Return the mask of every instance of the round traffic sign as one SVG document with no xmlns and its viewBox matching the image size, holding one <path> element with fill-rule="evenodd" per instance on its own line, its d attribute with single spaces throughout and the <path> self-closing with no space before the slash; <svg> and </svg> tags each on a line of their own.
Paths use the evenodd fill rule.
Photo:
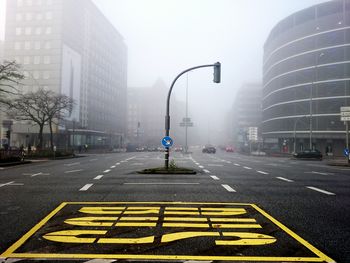
<svg viewBox="0 0 350 263">
<path fill-rule="evenodd" d="M 171 147 L 173 144 L 173 139 L 168 136 L 165 136 L 162 140 L 161 142 L 164 147 Z"/>
</svg>

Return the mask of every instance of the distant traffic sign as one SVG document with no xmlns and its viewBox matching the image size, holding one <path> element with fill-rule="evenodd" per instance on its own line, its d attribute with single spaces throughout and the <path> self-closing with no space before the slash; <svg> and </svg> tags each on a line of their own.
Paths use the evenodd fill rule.
<svg viewBox="0 0 350 263">
<path fill-rule="evenodd" d="M 341 108 L 341 112 L 350 112 L 350 107 L 341 107 L 340 110 Z"/>
<path fill-rule="evenodd" d="M 162 140 L 162 142 L 161 140 L 163 146 L 166 147 L 171 147 L 173 144 L 173 139 L 168 136 L 165 136 Z"/>
<path fill-rule="evenodd" d="M 347 148 L 346 147 L 343 151 L 343 152 L 345 156 L 349 156 L 349 149 Z"/>
<path fill-rule="evenodd" d="M 350 121 L 350 116 L 341 116 L 341 121 Z"/>
</svg>

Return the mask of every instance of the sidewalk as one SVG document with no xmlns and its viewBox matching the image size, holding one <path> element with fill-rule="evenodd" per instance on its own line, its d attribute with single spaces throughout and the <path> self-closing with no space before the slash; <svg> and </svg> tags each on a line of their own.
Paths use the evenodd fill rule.
<svg viewBox="0 0 350 263">
<path fill-rule="evenodd" d="M 334 166 L 341 166 L 350 167 L 350 165 L 345 157 L 341 158 L 338 158 L 326 160 L 327 161 L 327 165 Z"/>
</svg>

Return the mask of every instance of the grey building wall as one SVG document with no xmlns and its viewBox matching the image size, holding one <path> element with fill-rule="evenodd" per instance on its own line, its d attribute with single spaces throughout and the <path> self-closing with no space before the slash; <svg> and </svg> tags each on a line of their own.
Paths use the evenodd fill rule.
<svg viewBox="0 0 350 263">
<path fill-rule="evenodd" d="M 22 65 L 26 79 L 19 88 L 24 92 L 33 91 L 39 88 L 51 89 L 56 92 L 70 95 L 76 100 L 76 108 L 69 121 L 76 120 L 77 127 L 112 134 L 125 134 L 126 116 L 127 61 L 127 48 L 121 35 L 90 0 L 44 0 L 40 1 L 8 0 L 6 16 L 5 47 L 6 58 L 15 60 Z M 66 127 L 73 126 L 66 122 Z"/>
<path fill-rule="evenodd" d="M 340 120 L 340 107 L 349 105 L 350 97 L 350 2 L 346 0 L 336 0 L 320 4 L 300 11 L 284 19 L 273 28 L 264 46 L 263 87 L 263 134 L 266 139 L 274 138 L 279 140 L 279 147 L 283 143 L 286 147 L 285 151 L 293 151 L 294 130 L 296 130 L 297 138 L 297 150 L 310 147 L 310 130 L 312 131 L 312 147 L 317 148 L 325 153 L 330 151 L 339 154 L 344 146 L 345 126 Z M 312 129 L 310 129 L 310 121 L 312 125 Z"/>
</svg>

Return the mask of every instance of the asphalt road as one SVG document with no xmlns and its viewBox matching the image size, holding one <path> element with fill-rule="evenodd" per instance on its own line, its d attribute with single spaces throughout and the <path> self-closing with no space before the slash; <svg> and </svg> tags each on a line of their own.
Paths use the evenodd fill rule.
<svg viewBox="0 0 350 263">
<path fill-rule="evenodd" d="M 90 259 L 101 253 L 111 260 L 122 258 L 130 260 L 169 260 L 184 262 L 189 260 L 251 262 L 328 262 L 350 262 L 350 169 L 327 166 L 325 162 L 296 160 L 284 158 L 254 157 L 219 151 L 215 154 L 203 154 L 198 150 L 188 156 L 172 152 L 171 157 L 178 166 L 194 168 L 199 172 L 195 175 L 150 175 L 136 174 L 137 170 L 163 165 L 163 153 L 122 153 L 91 155 L 79 158 L 44 162 L 0 169 L 0 252 L 3 262 L 13 262 L 13 258 L 51 258 L 58 254 L 74 254 L 78 260 L 96 262 Z M 130 239 L 119 241 L 108 236 L 93 238 L 90 245 L 88 238 L 78 242 L 66 241 L 76 237 L 72 232 L 54 235 L 57 231 L 70 230 L 68 220 L 82 211 L 78 209 L 95 209 L 95 220 L 118 220 L 110 225 L 126 227 L 121 237 Z M 225 214 L 232 220 L 243 209 L 251 225 L 225 225 L 236 235 L 233 239 L 225 236 L 227 232 L 219 230 L 225 226 L 209 223 L 207 228 L 198 223 L 206 213 L 208 222 Z M 122 224 L 122 217 L 112 219 L 112 213 L 144 215 L 141 223 Z M 135 246 L 137 236 L 152 236 L 150 231 L 157 232 L 148 244 Z M 201 238 L 180 239 L 180 234 L 201 233 Z M 80 226 L 101 230 L 100 226 L 85 220 Z M 254 233 L 266 234 L 265 245 L 252 244 L 261 242 L 261 236 L 253 238 Z M 159 214 L 156 228 L 150 222 L 152 214 Z M 208 228 L 211 236 L 217 235 L 226 243 L 222 245 L 207 234 Z M 168 213 L 184 223 L 169 223 Z M 9 253 L 8 248 L 22 237 L 22 241 Z M 238 235 L 236 231 L 250 233 L 248 239 Z M 47 216 L 63 202 L 69 202 L 58 209 L 48 218 Z M 114 212 L 96 211 L 110 207 Z M 64 242 L 51 239 L 59 239 L 59 235 L 64 235 Z M 235 243 L 246 239 L 249 245 Z M 116 246 L 109 244 L 118 242 L 125 244 Z M 111 230 L 104 221 L 104 230 Z M 74 229 L 80 229 L 74 220 Z M 39 222 L 43 224 L 32 230 Z M 170 240 L 176 234 L 175 241 Z"/>
</svg>

